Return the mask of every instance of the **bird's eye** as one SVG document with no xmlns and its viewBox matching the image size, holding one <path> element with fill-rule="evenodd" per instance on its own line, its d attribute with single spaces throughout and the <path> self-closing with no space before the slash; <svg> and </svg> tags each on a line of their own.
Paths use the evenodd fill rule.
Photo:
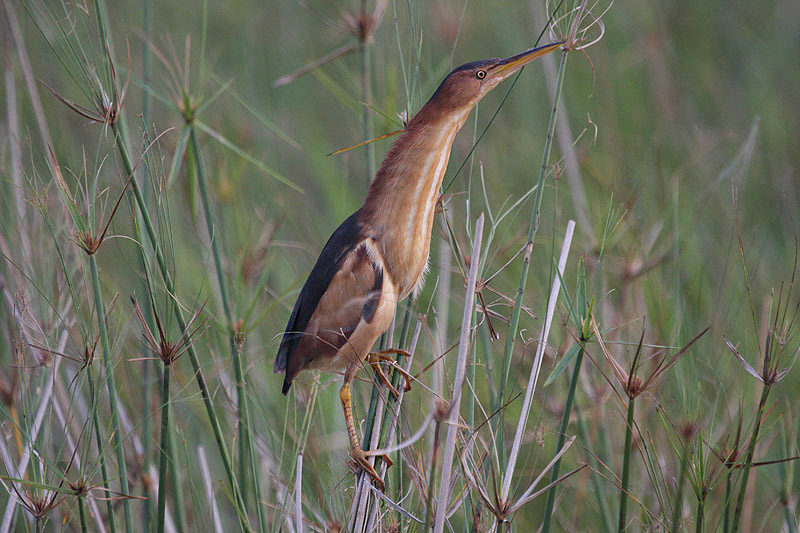
<svg viewBox="0 0 800 533">
<path fill-rule="evenodd" d="M 476 73 L 476 77 L 479 79 L 484 79 L 486 76 L 486 71 L 484 70 L 478 70 Z"/>
</svg>

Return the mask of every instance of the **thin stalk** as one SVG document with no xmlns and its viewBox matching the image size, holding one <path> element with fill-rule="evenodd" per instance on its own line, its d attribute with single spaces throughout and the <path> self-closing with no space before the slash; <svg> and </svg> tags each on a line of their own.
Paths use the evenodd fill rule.
<svg viewBox="0 0 800 533">
<path fill-rule="evenodd" d="M 168 465 L 171 481 L 170 485 L 173 503 L 173 517 L 177 531 L 187 531 L 186 524 L 185 506 L 183 495 L 183 486 L 181 482 L 180 469 L 178 458 L 178 449 L 176 440 L 175 424 L 174 417 L 170 417 L 169 426 L 167 431 L 170 437 L 168 441 L 168 453 L 169 461 Z"/>
<path fill-rule="evenodd" d="M 219 290 L 227 322 L 231 355 L 234 365 L 237 394 L 237 402 L 242 422 L 240 440 L 240 480 L 243 485 L 247 487 L 247 467 L 249 462 L 250 472 L 260 530 L 263 533 L 267 528 L 261 503 L 262 499 L 259 475 L 252 444 L 251 428 L 246 378 L 244 374 L 240 348 L 238 347 L 231 309 L 226 287 L 222 262 L 215 230 L 213 213 L 211 209 L 204 170 L 194 128 L 190 129 L 190 137 L 199 187 L 216 271 Z"/>
<path fill-rule="evenodd" d="M 585 349 L 584 339 L 580 339 L 580 344 L 569 386 L 568 394 L 565 405 L 558 436 L 557 446 L 555 452 L 558 453 L 563 447 L 566 440 L 566 434 L 572 409 L 572 407 Z M 542 533 L 546 533 L 549 531 L 557 487 L 558 485 L 553 483 L 558 479 L 561 459 L 559 458 L 554 464 L 551 470 L 551 474 L 549 483 L 553 484 L 548 491 L 546 503 Z"/>
<path fill-rule="evenodd" d="M 688 460 L 691 444 L 691 440 L 687 438 L 684 445 L 681 456 L 680 470 L 678 479 L 677 492 L 673 509 L 671 528 L 671 532 L 676 533 L 679 529 L 679 525 L 682 507 L 682 495 L 686 474 L 688 467 Z"/>
<path fill-rule="evenodd" d="M 120 489 L 124 497 L 122 501 L 125 520 L 126 532 L 133 533 L 133 524 L 129 498 L 126 496 L 130 495 L 124 449 L 118 410 L 118 401 L 111 358 L 111 352 L 105 320 L 105 309 L 100 286 L 98 269 L 95 254 L 90 254 L 89 260 L 96 311 L 100 333 L 106 381 L 109 398 L 115 447 L 117 458 L 120 481 Z"/>
<path fill-rule="evenodd" d="M 81 527 L 81 532 L 87 532 L 88 528 L 86 518 L 85 509 L 83 501 L 83 498 L 79 496 L 78 499 L 78 504 L 79 516 Z"/>
<path fill-rule="evenodd" d="M 539 376 L 556 306 L 573 236 L 576 223 L 570 219 L 567 224 L 557 266 L 558 276 L 554 277 L 547 303 L 547 309 L 544 323 L 540 331 L 539 340 L 530 374 L 528 379 L 521 411 L 503 479 L 501 494 L 502 501 L 507 503 L 510 493 L 511 485 L 523 438 Z"/>
<path fill-rule="evenodd" d="M 618 530 L 620 532 L 624 531 L 626 520 L 627 522 L 627 503 L 629 482 L 631 451 L 633 430 L 634 416 L 635 398 L 629 398 L 628 404 L 626 424 L 626 433 L 623 460 L 623 470 L 621 483 Z"/>
<path fill-rule="evenodd" d="M 513 349 L 519 325 L 520 317 L 532 252 L 534 239 L 538 229 L 538 220 L 539 214 L 552 144 L 566 65 L 567 56 L 568 52 L 564 51 L 561 56 L 553 101 L 545 141 L 534 202 L 532 209 L 527 240 L 517 293 L 515 299 L 505 347 L 502 371 L 498 391 L 497 402 L 494 407 L 498 411 L 505 401 L 506 384 L 509 378 Z M 497 433 L 498 456 L 500 461 L 500 469 L 504 470 L 505 464 L 503 431 L 505 410 L 501 410 L 498 419 L 497 425 L 500 429 Z"/>
<path fill-rule="evenodd" d="M 484 217 L 482 213 L 476 221 L 471 256 L 471 261 L 467 283 L 459 344 L 459 349 L 452 397 L 446 413 L 448 426 L 443 458 L 434 528 L 434 533 L 442 533 L 450 497 L 451 481 L 453 462 L 457 437 L 460 430 L 459 423 L 461 398 L 466 379 L 467 365 L 473 348 L 471 340 L 472 326 L 472 321 L 474 314 L 475 292 L 480 261 L 484 222 Z"/>
<path fill-rule="evenodd" d="M 705 496 L 698 500 L 698 503 L 696 513 L 696 520 L 695 518 L 696 525 L 695 529 L 696 533 L 701 533 L 703 529 L 703 524 L 705 501 Z"/>
<path fill-rule="evenodd" d="M 370 87 L 371 75 L 371 63 L 367 39 L 361 42 L 359 47 L 361 67 L 361 76 L 363 107 L 364 139 L 370 139 L 374 138 L 372 125 L 370 119 L 371 93 Z M 376 172 L 375 157 L 375 150 L 373 142 L 366 145 L 366 180 L 368 184 Z M 362 14 L 366 12 L 362 7 Z"/>
<path fill-rule="evenodd" d="M 110 489 L 109 478 L 105 458 L 105 453 L 103 447 L 103 442 L 100 429 L 99 419 L 97 415 L 97 397 L 94 382 L 95 380 L 93 367 L 91 364 L 87 366 L 89 390 L 89 395 L 91 399 L 91 413 L 92 425 L 94 430 L 98 456 L 100 465 L 101 478 L 103 483 L 103 487 Z M 111 533 L 116 533 L 116 527 L 112 503 L 112 498 L 106 498 L 106 508 L 108 515 L 108 524 Z"/>
<path fill-rule="evenodd" d="M 142 388 L 142 409 L 144 412 L 142 418 L 142 438 L 144 447 L 143 452 L 142 469 L 146 472 L 149 468 L 151 457 L 150 440 L 151 442 L 151 428 L 150 417 L 148 411 L 151 405 L 151 387 L 150 380 L 154 361 L 143 361 Z M 149 483 L 145 485 L 144 496 L 143 518 L 144 530 L 150 531 L 152 499 L 152 487 Z"/>
<path fill-rule="evenodd" d="M 425 525 L 424 531 L 428 531 L 431 529 L 433 517 L 433 494 L 435 490 L 435 480 L 438 460 L 440 439 L 441 421 L 437 420 L 435 424 L 434 434 L 434 438 L 431 456 L 431 467 L 429 471 L 429 481 L 427 489 Z"/>
<path fill-rule="evenodd" d="M 728 533 L 730 530 L 730 504 L 732 500 L 733 489 L 732 486 L 733 468 L 729 466 L 726 478 L 726 487 L 724 503 L 724 508 L 723 533 Z"/>
<path fill-rule="evenodd" d="M 169 367 L 165 366 L 163 370 L 161 397 L 161 441 L 159 453 L 159 482 L 158 495 L 157 518 L 157 533 L 163 533 L 165 524 L 167 485 L 167 467 L 170 445 L 169 407 L 170 389 L 170 376 Z"/>
<path fill-rule="evenodd" d="M 605 487 L 600 485 L 598 481 L 598 476 L 592 475 L 590 478 L 592 485 L 592 489 L 597 499 L 603 526 L 602 531 L 613 531 L 613 515 L 606 497 Z M 582 442 L 589 443 L 589 438 L 590 434 L 581 410 L 577 405 L 575 409 L 577 416 L 578 426 L 580 438 Z M 598 456 L 602 458 L 607 455 L 600 450 L 596 453 L 589 453 L 589 465 L 593 472 L 600 472 L 602 468 L 598 460 Z M 600 440 L 601 444 L 604 441 Z"/>
<path fill-rule="evenodd" d="M 212 429 L 214 433 L 215 440 L 231 489 L 241 526 L 243 530 L 250 530 L 246 518 L 246 507 L 242 499 L 219 421 L 194 345 L 190 344 L 187 351 Z M 136 179 L 132 179 L 131 188 L 151 245 L 155 253 L 158 266 L 166 287 L 168 294 L 175 295 L 175 286 L 169 271 L 169 267 L 164 256 L 154 228 L 145 205 L 141 190 Z M 112 125 L 120 155 L 127 175 L 133 172 L 133 168 L 121 130 L 116 125 Z M 186 331 L 186 322 L 183 312 L 175 299 L 170 300 L 180 331 Z"/>
<path fill-rule="evenodd" d="M 739 531 L 741 518 L 747 487 L 750 472 L 754 455 L 756 443 L 763 417 L 767 399 L 771 386 L 767 384 L 764 384 L 758 410 L 754 428 L 749 441 L 745 462 L 743 466 L 743 475 L 740 484 L 740 490 L 734 513 L 733 524 L 731 531 L 735 533 Z"/>
<path fill-rule="evenodd" d="M 142 385 L 143 392 L 142 401 L 143 410 L 142 423 L 142 438 L 144 446 L 143 457 L 143 469 L 147 471 L 151 461 L 151 418 L 148 413 L 151 408 L 151 396 L 153 392 L 151 384 L 151 374 L 155 369 L 156 361 L 143 361 L 143 371 Z M 151 86 L 152 70 L 152 54 L 149 42 L 152 42 L 153 12 L 151 0 L 142 0 L 142 31 L 146 38 L 142 40 L 142 78 L 145 86 Z M 148 484 L 144 492 L 143 524 L 146 531 L 151 531 L 152 505 L 151 488 Z M 142 121 L 145 133 L 149 130 L 151 115 L 151 109 L 152 97 L 148 90 L 143 92 L 142 99 Z M 149 299 L 144 311 L 147 315 L 148 321 L 152 323 Z M 144 261 L 144 254 L 140 254 L 140 258 Z M 146 171 L 142 174 L 147 175 Z"/>
</svg>

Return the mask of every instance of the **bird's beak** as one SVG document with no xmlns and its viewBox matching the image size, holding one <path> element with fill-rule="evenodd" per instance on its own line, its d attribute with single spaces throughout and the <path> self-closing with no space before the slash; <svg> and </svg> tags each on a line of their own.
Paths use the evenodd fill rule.
<svg viewBox="0 0 800 533">
<path fill-rule="evenodd" d="M 503 80 L 530 62 L 537 58 L 556 50 L 564 44 L 563 42 L 557 42 L 528 50 L 505 59 L 501 60 L 492 67 L 490 72 L 492 77 L 498 77 Z"/>
</svg>

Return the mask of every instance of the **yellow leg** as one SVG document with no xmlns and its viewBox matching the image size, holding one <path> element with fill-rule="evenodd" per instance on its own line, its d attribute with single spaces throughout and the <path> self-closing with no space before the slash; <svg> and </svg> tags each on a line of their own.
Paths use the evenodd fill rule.
<svg viewBox="0 0 800 533">
<path fill-rule="evenodd" d="M 411 378 L 408 373 L 397 364 L 388 354 L 397 354 L 410 357 L 409 353 L 403 350 L 395 349 L 388 349 L 377 352 L 371 352 L 367 358 L 368 362 L 376 372 L 380 380 L 383 382 L 396 398 L 399 397 L 399 394 L 386 375 L 380 367 L 380 362 L 387 362 L 399 373 L 403 376 L 405 382 L 404 391 L 409 391 L 411 387 Z"/>
<path fill-rule="evenodd" d="M 356 430 L 352 410 L 350 384 L 346 381 L 340 390 L 340 399 L 345 419 L 347 431 L 350 443 L 350 453 L 355 465 L 371 477 L 375 485 L 384 493 L 385 487 L 384 481 L 380 477 L 374 468 L 369 462 L 360 444 Z M 390 467 L 392 463 L 387 456 L 383 456 Z"/>
</svg>

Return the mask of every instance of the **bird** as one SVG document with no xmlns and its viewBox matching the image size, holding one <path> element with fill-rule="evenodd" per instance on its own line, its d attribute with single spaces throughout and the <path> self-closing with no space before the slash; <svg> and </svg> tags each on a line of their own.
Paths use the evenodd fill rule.
<svg viewBox="0 0 800 533">
<path fill-rule="evenodd" d="M 392 145 L 370 185 L 363 205 L 337 228 L 326 243 L 300 292 L 283 334 L 273 367 L 274 374 L 284 372 L 283 395 L 287 394 L 295 377 L 303 370 L 314 368 L 344 374 L 339 394 L 354 464 L 367 473 L 381 491 L 385 484 L 368 460 L 360 444 L 353 417 L 350 384 L 366 359 L 379 371 L 378 362 L 391 358 L 384 352 L 371 352 L 374 343 L 389 327 L 398 303 L 422 288 L 427 267 L 435 208 L 455 137 L 476 104 L 489 92 L 531 61 L 561 47 L 564 43 L 556 42 L 528 50 L 504 59 L 497 58 L 466 63 L 448 74 L 427 102 L 406 124 L 402 132 Z M 410 378 L 404 374 L 407 389 Z M 379 377 L 389 383 L 380 371 Z"/>
</svg>

